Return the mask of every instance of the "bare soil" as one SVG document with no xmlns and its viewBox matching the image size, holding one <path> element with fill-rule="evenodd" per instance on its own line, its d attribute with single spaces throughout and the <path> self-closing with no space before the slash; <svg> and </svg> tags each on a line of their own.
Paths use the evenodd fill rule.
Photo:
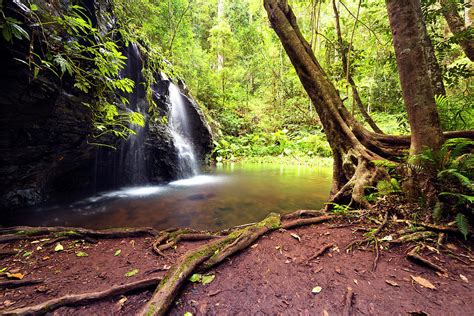
<svg viewBox="0 0 474 316">
<path fill-rule="evenodd" d="M 472 315 L 474 308 L 474 257 L 472 252 L 473 240 L 466 242 L 450 237 L 445 243 L 453 253 L 442 251 L 438 253 L 436 248 L 425 248 L 421 255 L 449 271 L 446 276 L 406 260 L 406 254 L 415 244 L 391 245 L 383 244 L 376 270 L 372 272 L 375 254 L 373 244 L 348 251 L 344 248 L 353 241 L 363 239 L 364 228 L 339 221 L 323 224 L 304 227 L 289 231 L 281 230 L 273 232 L 261 238 L 251 246 L 207 273 L 215 275 L 215 279 L 208 285 L 188 282 L 170 311 L 169 315 L 183 315 L 186 311 L 196 315 L 341 315 L 347 304 L 346 296 L 349 286 L 355 294 L 350 305 L 352 315 L 404 315 L 411 313 L 435 315 Z M 161 275 L 185 252 L 206 242 L 181 242 L 176 249 L 166 250 L 167 257 L 158 256 L 152 252 L 152 237 L 101 240 L 94 244 L 71 240 L 61 241 L 64 251 L 54 251 L 56 244 L 42 246 L 46 241 L 31 239 L 0 245 L 0 249 L 17 249 L 20 254 L 0 260 L 0 269 L 5 268 L 11 273 L 24 273 L 24 280 L 43 279 L 42 284 L 9 289 L 0 289 L 0 314 L 5 311 L 40 303 L 67 294 L 77 294 L 103 290 L 113 286 Z M 52 315 L 135 315 L 151 296 L 152 289 L 120 297 L 114 297 L 84 306 L 58 308 Z M 431 282 L 437 289 L 428 289 L 414 281 L 412 277 L 421 277 Z M 308 263 L 307 259 L 329 243 L 334 245 L 325 253 Z M 138 273 L 132 276 L 125 275 L 136 268 Z M 311 292 L 316 286 L 321 288 L 319 293 Z M 0 281 L 5 281 L 7 276 L 1 276 Z M 87 256 L 77 257 L 83 251 Z M 117 250 L 121 250 L 120 255 L 115 255 Z"/>
</svg>

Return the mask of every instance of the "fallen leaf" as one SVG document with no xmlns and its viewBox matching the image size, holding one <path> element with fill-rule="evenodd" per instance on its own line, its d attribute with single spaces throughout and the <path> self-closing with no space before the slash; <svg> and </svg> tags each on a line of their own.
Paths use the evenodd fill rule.
<svg viewBox="0 0 474 316">
<path fill-rule="evenodd" d="M 28 257 L 33 253 L 30 251 L 26 251 L 23 253 L 23 257 Z"/>
<path fill-rule="evenodd" d="M 215 278 L 215 275 L 206 275 L 202 276 L 201 284 L 202 283 L 204 285 L 211 283 Z"/>
<path fill-rule="evenodd" d="M 323 316 L 329 316 L 329 313 L 325 310 L 323 310 Z"/>
<path fill-rule="evenodd" d="M 461 279 L 461 280 L 465 282 L 465 283 L 469 283 L 469 281 L 467 277 L 461 274 L 459 275 Z"/>
<path fill-rule="evenodd" d="M 294 238 L 297 239 L 300 243 L 301 241 L 301 237 L 298 235 L 294 233 L 289 234 Z"/>
<path fill-rule="evenodd" d="M 126 277 L 131 277 L 135 275 L 139 272 L 139 269 L 134 269 L 132 270 L 131 270 L 126 273 L 125 274 Z"/>
<path fill-rule="evenodd" d="M 7 278 L 11 279 L 15 279 L 20 280 L 24 278 L 24 274 L 20 273 L 11 273 L 7 272 L 6 274 Z"/>
<path fill-rule="evenodd" d="M 35 244 L 40 243 L 40 240 L 35 240 L 31 242 L 31 244 Z"/>
<path fill-rule="evenodd" d="M 202 279 L 202 275 L 200 274 L 194 274 L 188 279 L 192 282 L 198 282 Z"/>
<path fill-rule="evenodd" d="M 353 280 L 356 285 L 358 285 L 358 281 L 355 279 Z"/>
<path fill-rule="evenodd" d="M 453 244 L 449 243 L 446 245 L 447 248 L 453 251 L 457 251 L 459 250 L 458 247 Z"/>
<path fill-rule="evenodd" d="M 76 253 L 76 256 L 79 257 L 86 257 L 89 255 L 85 252 L 80 251 Z"/>
<path fill-rule="evenodd" d="M 55 252 L 59 252 L 64 250 L 64 248 L 59 242 L 54 249 Z"/>
<path fill-rule="evenodd" d="M 431 282 L 426 279 L 419 276 L 415 276 L 411 275 L 411 277 L 415 282 L 424 287 L 427 288 L 434 290 L 437 288 L 431 283 Z"/>
<path fill-rule="evenodd" d="M 115 251 L 114 256 L 119 256 L 121 254 L 121 250 L 119 249 Z"/>
<path fill-rule="evenodd" d="M 36 250 L 39 251 L 43 249 L 41 246 L 37 246 Z"/>
<path fill-rule="evenodd" d="M 255 248 L 258 246 L 258 243 L 255 244 L 250 247 L 250 248 L 254 249 Z"/>
<path fill-rule="evenodd" d="M 380 239 L 380 241 L 391 241 L 393 240 L 393 236 L 392 235 L 388 235 Z"/>
<path fill-rule="evenodd" d="M 117 303 L 118 306 L 119 304 L 120 308 L 122 308 L 126 301 L 128 300 L 127 297 L 123 296 L 121 298 Z"/>
<path fill-rule="evenodd" d="M 317 286 L 313 288 L 311 292 L 314 294 L 317 294 L 321 292 L 322 291 L 322 287 L 318 286 Z"/>
<path fill-rule="evenodd" d="M 395 287 L 399 287 L 399 284 L 394 281 L 390 280 L 385 280 L 386 283 L 390 285 Z"/>
<path fill-rule="evenodd" d="M 190 312 L 185 312 L 183 316 L 192 316 L 194 315 Z"/>
</svg>

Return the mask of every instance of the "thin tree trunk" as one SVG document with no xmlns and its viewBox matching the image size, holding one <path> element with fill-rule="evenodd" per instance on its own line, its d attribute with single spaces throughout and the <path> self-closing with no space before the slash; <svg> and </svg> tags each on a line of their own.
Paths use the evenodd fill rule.
<svg viewBox="0 0 474 316">
<path fill-rule="evenodd" d="M 367 112 L 363 104 L 361 99 L 356 85 L 351 74 L 346 53 L 346 50 L 344 46 L 340 24 L 339 13 L 336 4 L 336 0 L 332 0 L 332 3 L 335 17 L 337 36 L 338 37 L 339 51 L 342 60 L 342 64 L 345 76 L 351 88 L 354 100 L 364 119 L 367 122 L 374 132 L 383 134 L 383 132 L 376 124 Z"/>
<path fill-rule="evenodd" d="M 222 49 L 223 45 L 222 38 L 218 38 L 218 45 L 217 68 L 219 72 L 223 69 L 224 61 L 224 57 L 222 53 Z M 217 15 L 217 22 L 219 25 L 222 21 L 224 17 L 224 0 L 218 0 Z"/>
<path fill-rule="evenodd" d="M 421 153 L 425 149 L 432 149 L 436 150 L 440 148 L 444 140 L 437 111 L 430 76 L 429 78 L 427 63 L 421 41 L 422 35 L 419 28 L 419 17 L 417 13 L 417 9 L 420 5 L 420 0 L 386 0 L 389 19 L 392 31 L 393 39 L 401 85 L 403 93 L 405 106 L 407 112 L 411 130 L 411 143 L 410 152 L 412 155 Z"/>
<path fill-rule="evenodd" d="M 474 37 L 472 36 L 472 32 L 468 32 L 472 26 L 465 26 L 463 17 L 458 13 L 457 1 L 451 0 L 439 0 L 442 7 L 442 12 L 448 24 L 449 28 L 453 35 L 459 37 L 459 44 L 468 58 L 472 61 L 474 61 Z"/>
</svg>

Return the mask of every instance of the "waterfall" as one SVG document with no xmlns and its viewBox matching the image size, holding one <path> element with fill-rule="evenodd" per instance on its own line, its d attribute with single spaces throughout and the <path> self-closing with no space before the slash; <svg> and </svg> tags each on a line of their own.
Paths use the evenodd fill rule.
<svg viewBox="0 0 474 316">
<path fill-rule="evenodd" d="M 196 175 L 199 171 L 191 136 L 192 136 L 189 124 L 188 116 L 182 94 L 180 92 L 178 88 L 172 83 L 170 83 L 169 90 L 169 96 L 171 107 L 169 124 L 172 137 L 178 156 L 179 177 L 182 178 L 190 177 Z"/>
</svg>

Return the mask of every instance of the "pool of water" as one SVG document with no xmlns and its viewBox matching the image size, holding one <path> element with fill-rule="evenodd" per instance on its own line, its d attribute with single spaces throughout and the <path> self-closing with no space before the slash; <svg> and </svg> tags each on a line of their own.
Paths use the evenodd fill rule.
<svg viewBox="0 0 474 316">
<path fill-rule="evenodd" d="M 18 211 L 6 216 L 2 220 L 6 226 L 20 225 L 41 226 L 77 226 L 95 229 L 117 227 L 135 227 L 150 226 L 160 229 L 175 227 L 191 227 L 196 229 L 217 230 L 260 220 L 270 212 L 288 213 L 298 209 L 318 209 L 322 207 L 329 193 L 331 182 L 331 168 L 281 165 L 243 164 L 226 164 L 209 169 L 207 173 L 188 179 L 179 180 L 162 186 L 147 186 L 123 188 L 115 191 L 103 192 L 90 197 L 64 204 L 51 205 Z"/>
</svg>

